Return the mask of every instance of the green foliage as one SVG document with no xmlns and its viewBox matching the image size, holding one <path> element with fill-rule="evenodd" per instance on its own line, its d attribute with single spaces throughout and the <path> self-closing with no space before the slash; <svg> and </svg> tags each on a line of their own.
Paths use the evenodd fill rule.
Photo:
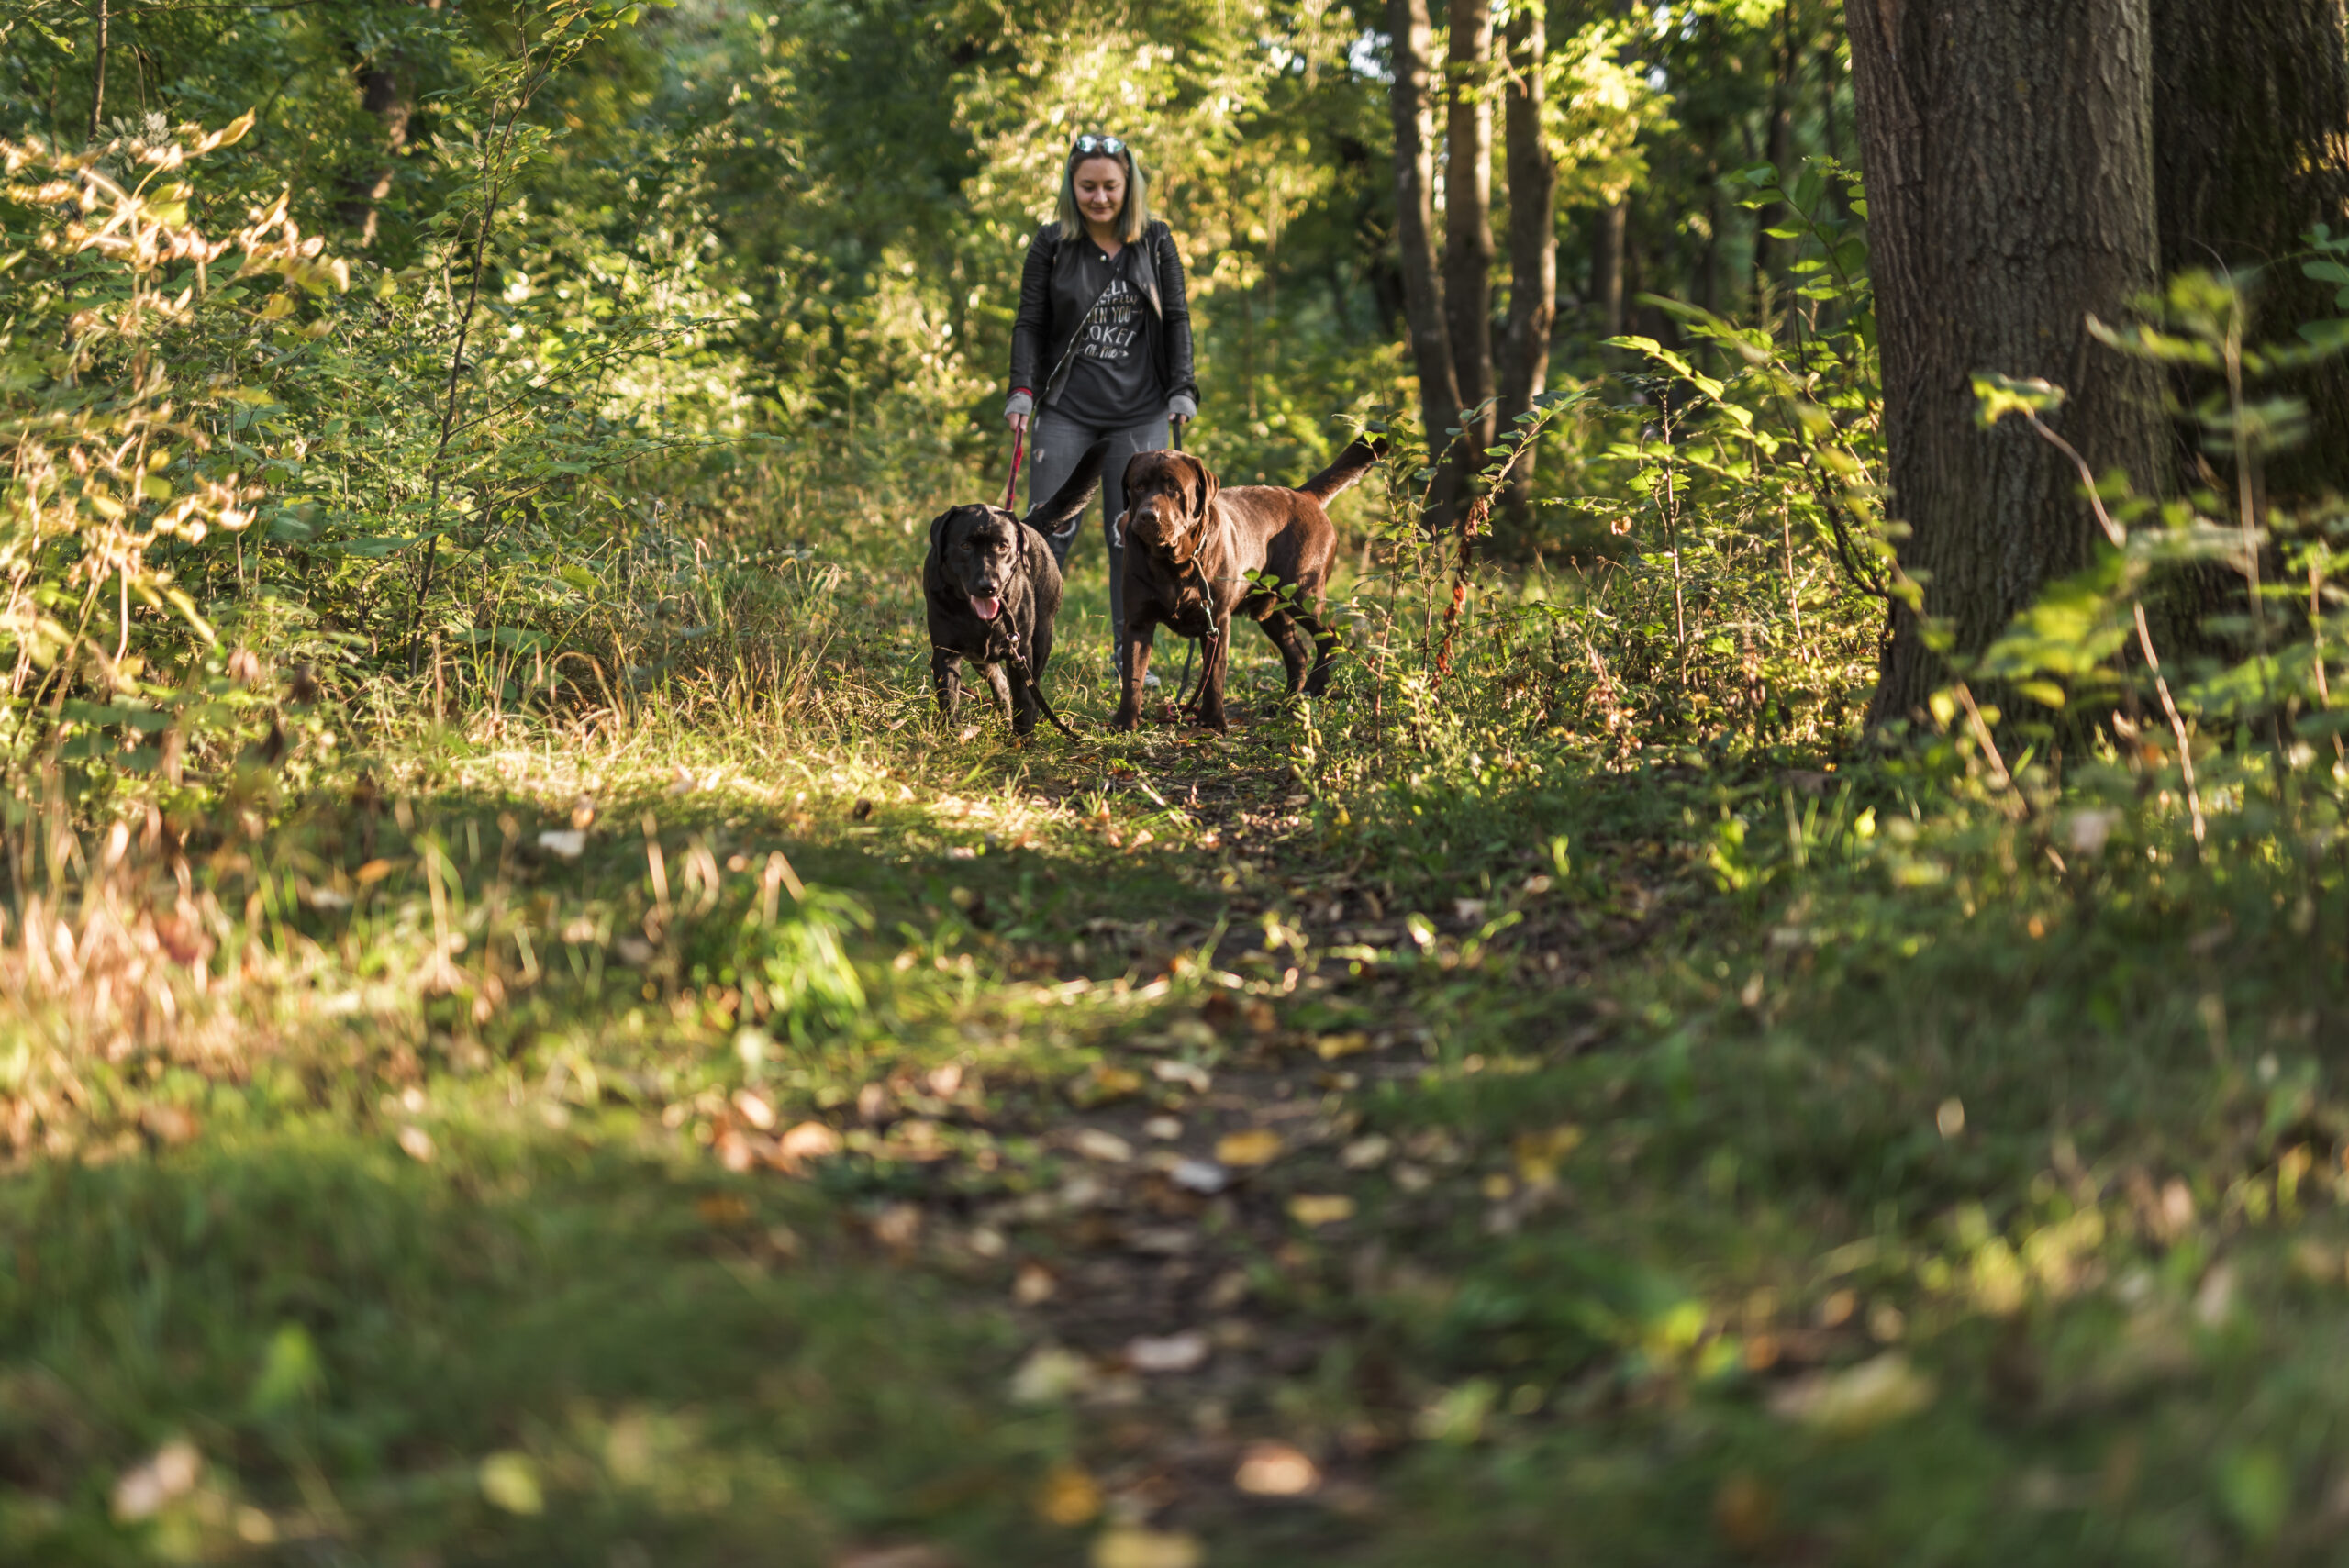
<svg viewBox="0 0 2349 1568">
<path fill-rule="evenodd" d="M 2341 345 L 2334 323 L 2254 343 L 2241 279 L 2186 279 L 2105 339 L 2175 370 L 2215 492 L 2157 503 L 2083 473 L 2099 547 L 1898 736 L 1856 732 L 1897 570 L 1882 515 L 1882 386 L 1835 10 L 1816 2 L 1551 6 L 1568 293 L 1592 275 L 1595 206 L 1630 197 L 1633 317 L 1603 346 L 1573 300 L 1547 395 L 1494 446 L 1458 532 L 1425 533 L 1429 454 L 1397 346 L 1381 45 L 1363 14 L 1303 3 L 1023 11 L 966 0 L 869 0 L 773 10 L 384 4 L 270 10 L 123 5 L 103 105 L 87 6 L 0 9 L 8 607 L 0 1118 L 14 1261 L 0 1272 L 0 1543 L 29 1561 L 397 1553 L 452 1561 L 1042 1562 L 1207 1547 L 1212 1562 L 1692 1561 L 2207 1562 L 2331 1550 L 2345 1107 L 2321 1049 L 2345 912 L 2337 517 L 2259 484 L 2304 422 L 2276 389 Z M 1014 272 L 1071 130 L 1100 125 L 1141 144 L 1190 258 L 1208 395 L 1198 444 L 1229 479 L 1299 477 L 1355 427 L 1389 438 L 1381 470 L 1341 504 L 1336 690 L 1292 707 L 1253 633 L 1230 651 L 1235 734 L 1104 737 L 1105 598 L 1089 546 L 1075 557 L 1051 687 L 1083 744 L 936 727 L 913 600 L 919 517 L 985 489 Z M 1228 1507 L 1259 1440 L 1294 1445 L 1330 1507 Z M 1984 381 L 1985 421 L 2061 435 L 2059 389 Z M 1488 499 L 1531 462 L 1542 506 L 1491 560 Z M 2349 242 L 2317 234 L 2310 275 L 2349 284 Z"/>
</svg>

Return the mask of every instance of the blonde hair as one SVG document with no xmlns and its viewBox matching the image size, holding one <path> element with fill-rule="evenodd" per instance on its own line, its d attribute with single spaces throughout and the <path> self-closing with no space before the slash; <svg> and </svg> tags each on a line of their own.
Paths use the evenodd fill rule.
<svg viewBox="0 0 2349 1568">
<path fill-rule="evenodd" d="M 1068 239 L 1085 234 L 1085 224 L 1076 202 L 1074 180 L 1074 170 L 1083 162 L 1103 158 L 1121 161 L 1127 175 L 1127 189 L 1119 217 L 1119 241 L 1135 244 L 1143 239 L 1151 221 L 1148 202 L 1148 178 L 1138 155 L 1130 145 L 1119 154 L 1102 151 L 1080 153 L 1072 149 L 1065 162 L 1058 196 L 1057 210 L 1060 239 Z"/>
</svg>

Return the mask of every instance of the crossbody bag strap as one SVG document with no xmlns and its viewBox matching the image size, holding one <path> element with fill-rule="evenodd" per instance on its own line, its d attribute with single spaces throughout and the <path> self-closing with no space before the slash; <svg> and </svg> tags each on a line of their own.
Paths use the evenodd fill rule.
<svg viewBox="0 0 2349 1568">
<path fill-rule="evenodd" d="M 1074 355 L 1082 342 L 1084 331 L 1097 312 L 1108 292 L 1110 284 L 1105 283 L 1079 320 L 1063 354 L 1044 381 L 1043 392 L 1049 392 Z M 1053 264 L 1056 268 L 1060 245 L 1065 241 L 1057 238 L 1054 241 Z M 1039 401 L 1040 406 L 1043 398 L 1040 392 Z M 1111 283 L 1116 281 L 1114 274 Z"/>
</svg>

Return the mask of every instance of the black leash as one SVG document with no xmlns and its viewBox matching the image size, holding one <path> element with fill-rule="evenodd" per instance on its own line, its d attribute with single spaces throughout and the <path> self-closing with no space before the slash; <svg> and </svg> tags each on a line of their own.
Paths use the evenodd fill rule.
<svg viewBox="0 0 2349 1568">
<path fill-rule="evenodd" d="M 1049 722 L 1066 738 L 1081 743 L 1081 739 L 1061 717 L 1052 707 L 1029 667 L 1017 632 L 1006 628 L 1008 653 L 1006 662 L 1011 672 L 1026 687 Z"/>
</svg>

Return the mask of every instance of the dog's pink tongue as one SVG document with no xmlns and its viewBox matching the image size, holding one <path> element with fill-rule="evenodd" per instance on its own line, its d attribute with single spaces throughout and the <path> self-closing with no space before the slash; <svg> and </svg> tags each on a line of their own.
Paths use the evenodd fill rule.
<svg viewBox="0 0 2349 1568">
<path fill-rule="evenodd" d="M 971 601 L 974 610 L 983 621 L 992 621 L 998 615 L 1001 606 L 999 598 L 989 597 L 984 598 L 973 595 Z"/>
</svg>

